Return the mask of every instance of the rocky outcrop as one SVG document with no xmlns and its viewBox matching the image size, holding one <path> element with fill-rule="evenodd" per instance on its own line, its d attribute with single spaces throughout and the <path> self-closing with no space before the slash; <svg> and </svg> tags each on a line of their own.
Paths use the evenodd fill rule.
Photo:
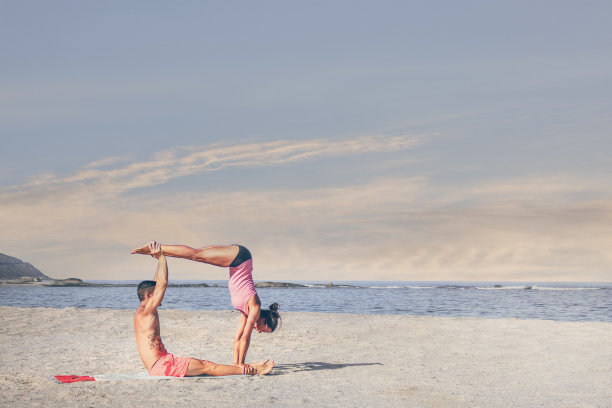
<svg viewBox="0 0 612 408">
<path fill-rule="evenodd" d="M 27 276 L 26 277 L 22 277 L 18 278 L 0 281 L 6 284 L 29 284 L 37 282 L 39 282 L 42 280 L 39 278 L 35 278 Z"/>
<path fill-rule="evenodd" d="M 308 286 L 293 283 L 277 282 L 258 282 L 254 284 L 256 288 L 277 288 L 281 287 L 286 288 L 304 288 Z"/>
<path fill-rule="evenodd" d="M 12 281 L 21 279 L 22 278 L 32 278 L 35 280 L 29 281 L 20 281 L 15 283 L 30 283 L 36 281 L 46 280 L 51 279 L 40 271 L 29 263 L 21 261 L 20 259 L 3 254 L 0 253 L 0 280 Z"/>
<path fill-rule="evenodd" d="M 43 284 L 46 286 L 64 286 L 62 287 L 71 286 L 91 286 L 87 284 L 87 283 L 80 279 L 76 278 L 68 278 L 66 279 L 62 279 L 52 280 Z"/>
<path fill-rule="evenodd" d="M 45 286 L 58 287 L 72 287 L 76 286 L 99 287 L 135 287 L 138 285 L 134 283 L 94 283 L 86 282 L 78 278 L 69 278 L 65 279 L 58 279 L 47 281 L 41 284 Z M 205 283 L 179 284 L 175 284 L 169 283 L 167 287 L 209 287 L 209 285 Z"/>
</svg>

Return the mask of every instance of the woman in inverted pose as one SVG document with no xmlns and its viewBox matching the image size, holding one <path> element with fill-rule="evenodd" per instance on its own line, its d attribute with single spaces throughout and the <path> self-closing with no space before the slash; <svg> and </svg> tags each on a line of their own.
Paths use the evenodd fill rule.
<svg viewBox="0 0 612 408">
<path fill-rule="evenodd" d="M 228 288 L 230 292 L 232 306 L 242 313 L 234 340 L 233 351 L 233 365 L 244 367 L 249 371 L 252 367 L 244 362 L 249 347 L 252 330 L 268 333 L 272 332 L 276 329 L 280 316 L 277 311 L 278 303 L 272 303 L 268 309 L 261 310 L 261 302 L 256 292 L 252 277 L 253 261 L 249 250 L 242 245 L 210 246 L 197 249 L 182 245 L 159 245 L 155 241 L 131 251 L 132 254 L 144 254 L 153 255 L 151 248 L 161 248 L 161 252 L 166 256 L 188 259 L 221 267 L 229 267 L 229 273 Z"/>
</svg>

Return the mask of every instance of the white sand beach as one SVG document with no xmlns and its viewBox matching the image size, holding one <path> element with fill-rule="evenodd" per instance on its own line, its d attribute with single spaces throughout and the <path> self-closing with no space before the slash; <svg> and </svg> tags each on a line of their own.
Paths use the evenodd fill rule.
<svg viewBox="0 0 612 408">
<path fill-rule="evenodd" d="M 0 343 L 3 349 L 0 359 L 0 386 L 3 407 L 113 407 L 128 406 L 167 407 L 294 407 L 298 406 L 393 407 L 612 407 L 612 323 L 559 322 L 536 320 L 422 317 L 388 315 L 361 315 L 284 312 L 282 327 L 273 334 L 254 333 L 247 360 L 274 359 L 278 364 L 269 376 L 202 377 L 189 379 L 103 381 L 60 384 L 51 379 L 55 375 L 137 374 L 144 372 L 134 341 L 131 311 L 102 309 L 37 309 L 0 307 Z M 231 362 L 233 333 L 238 320 L 236 311 L 176 311 L 160 310 L 162 338 L 169 352 L 226 364 Z"/>
</svg>

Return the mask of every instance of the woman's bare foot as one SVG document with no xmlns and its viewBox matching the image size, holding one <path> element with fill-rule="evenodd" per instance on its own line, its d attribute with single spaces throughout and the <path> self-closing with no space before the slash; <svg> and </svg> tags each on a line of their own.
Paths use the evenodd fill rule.
<svg viewBox="0 0 612 408">
<path fill-rule="evenodd" d="M 261 363 L 253 363 L 249 364 L 253 367 L 254 371 L 254 374 L 263 375 L 268 374 L 272 369 L 275 366 L 275 362 L 272 360 L 267 360 Z"/>
<path fill-rule="evenodd" d="M 134 249 L 130 251 L 130 254 L 141 254 L 152 255 L 152 250 L 154 250 L 156 242 L 152 241 L 147 244 L 141 247 Z"/>
</svg>

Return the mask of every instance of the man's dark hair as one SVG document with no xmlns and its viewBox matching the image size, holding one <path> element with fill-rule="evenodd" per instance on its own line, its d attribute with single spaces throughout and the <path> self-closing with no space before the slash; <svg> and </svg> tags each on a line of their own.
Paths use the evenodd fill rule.
<svg viewBox="0 0 612 408">
<path fill-rule="evenodd" d="M 148 280 L 146 281 L 142 281 L 138 286 L 137 291 L 138 297 L 141 302 L 145 299 L 145 295 L 147 292 L 152 293 L 156 285 L 155 281 Z"/>
</svg>

